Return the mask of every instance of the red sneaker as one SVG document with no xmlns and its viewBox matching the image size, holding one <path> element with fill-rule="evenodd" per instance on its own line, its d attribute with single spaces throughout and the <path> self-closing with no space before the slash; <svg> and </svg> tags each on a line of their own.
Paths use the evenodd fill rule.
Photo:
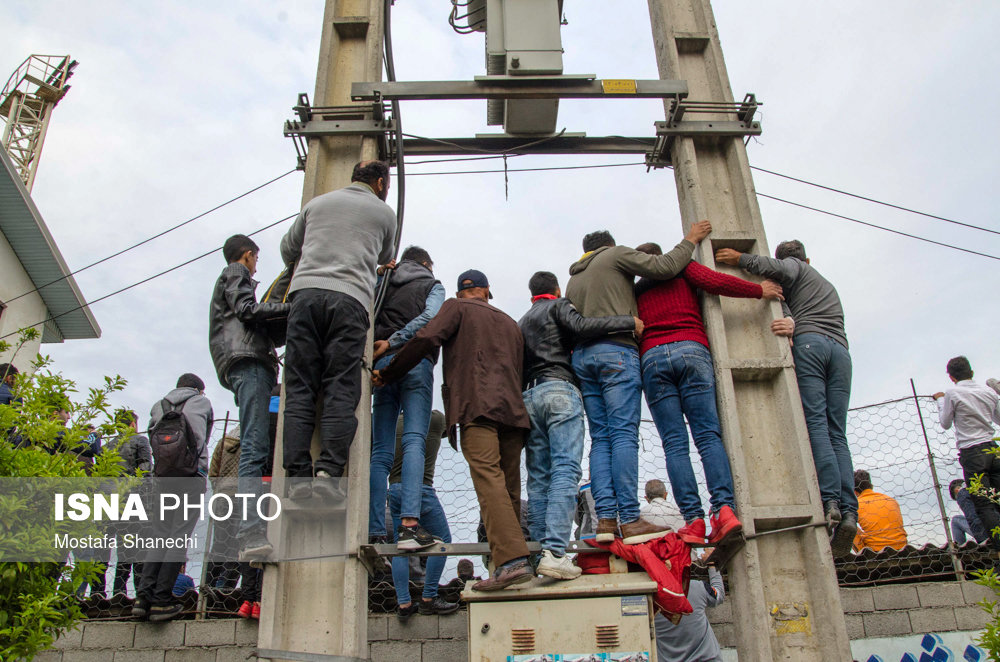
<svg viewBox="0 0 1000 662">
<path fill-rule="evenodd" d="M 240 618 L 249 619 L 252 613 L 252 605 L 250 601 L 244 601 L 241 605 L 237 612 L 237 614 Z"/>
<path fill-rule="evenodd" d="M 708 538 L 708 543 L 715 545 L 720 544 L 731 535 L 736 535 L 742 531 L 742 524 L 738 519 L 730 506 L 726 505 L 721 507 L 719 511 L 711 516 L 710 520 L 712 528 Z"/>
<path fill-rule="evenodd" d="M 255 601 L 252 606 L 251 613 L 251 618 L 254 620 L 260 620 L 261 603 L 259 601 Z"/>
<path fill-rule="evenodd" d="M 691 544 L 704 544 L 706 536 L 706 527 L 704 519 L 699 518 L 689 522 L 676 531 L 677 535 L 685 542 Z"/>
</svg>

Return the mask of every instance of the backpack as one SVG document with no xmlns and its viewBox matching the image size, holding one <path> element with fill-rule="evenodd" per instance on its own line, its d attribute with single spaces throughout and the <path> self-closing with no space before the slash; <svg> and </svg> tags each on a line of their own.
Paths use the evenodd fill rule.
<svg viewBox="0 0 1000 662">
<path fill-rule="evenodd" d="M 182 414 L 183 403 L 175 405 L 164 399 L 160 403 L 163 413 L 162 417 L 150 431 L 150 443 L 154 460 L 154 476 L 159 477 L 192 477 L 198 475 L 200 454 L 196 445 L 196 438 L 186 417 Z"/>
</svg>

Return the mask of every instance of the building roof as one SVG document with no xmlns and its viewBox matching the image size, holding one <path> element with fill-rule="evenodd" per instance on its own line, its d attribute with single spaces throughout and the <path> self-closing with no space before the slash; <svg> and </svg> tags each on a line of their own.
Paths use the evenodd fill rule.
<svg viewBox="0 0 1000 662">
<path fill-rule="evenodd" d="M 43 326 L 42 342 L 61 342 L 66 339 L 99 338 L 101 330 L 84 297 L 65 262 L 41 215 L 23 184 L 7 154 L 0 148 L 0 229 L 36 288 L 48 310 L 50 318 Z"/>
</svg>

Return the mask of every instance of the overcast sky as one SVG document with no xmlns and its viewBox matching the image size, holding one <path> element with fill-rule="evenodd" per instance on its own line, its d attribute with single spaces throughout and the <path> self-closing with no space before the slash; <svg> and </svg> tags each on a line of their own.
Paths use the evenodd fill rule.
<svg viewBox="0 0 1000 662">
<path fill-rule="evenodd" d="M 0 75 L 7 76 L 30 53 L 71 54 L 79 63 L 70 92 L 54 112 L 32 195 L 70 267 L 76 269 L 294 168 L 294 149 L 280 131 L 300 91 L 313 96 L 323 2 L 162 3 L 15 1 L 0 3 Z M 763 135 L 747 147 L 753 165 L 972 224 L 1000 230 L 995 217 L 999 139 L 987 125 L 1000 95 L 994 84 L 1000 56 L 993 44 L 1000 5 L 984 2 L 953 4 L 908 1 L 819 3 L 774 0 L 762 3 L 716 2 L 716 15 L 735 96 L 754 91 L 762 102 Z M 909 239 L 761 198 L 760 203 L 770 247 L 787 238 L 802 239 L 816 267 L 837 287 L 843 300 L 854 365 L 853 406 L 906 395 L 912 376 L 923 394 L 944 389 L 946 359 L 965 352 L 981 378 L 1000 375 L 995 341 L 1000 322 L 995 261 Z M 475 266 L 489 275 L 498 306 L 516 319 L 529 307 L 527 280 L 539 268 L 554 271 L 564 284 L 585 232 L 606 228 L 628 246 L 651 240 L 670 246 L 681 236 L 673 173 L 635 167 L 511 174 L 506 200 L 503 174 L 408 177 L 403 243 L 427 247 L 449 293 L 459 272 Z M 118 401 L 143 413 L 187 371 L 203 376 L 218 417 L 235 410 L 231 394 L 218 385 L 207 348 L 208 304 L 214 282 L 224 264 L 220 253 L 93 306 L 103 338 L 43 346 L 59 369 L 86 388 L 106 374 L 122 374 L 131 385 Z M 76 276 L 84 295 L 93 299 L 220 245 L 233 232 L 250 232 L 299 210 L 302 174 L 296 174 L 155 242 Z M 566 2 L 565 72 L 609 78 L 657 78 L 646 2 L 598 3 Z M 454 34 L 447 23 L 448 1 L 399 0 L 394 11 L 396 66 L 399 80 L 466 80 L 483 73 L 483 36 Z M 756 172 L 757 191 L 998 256 L 1000 237 L 851 199 Z M 658 101 L 575 101 L 562 102 L 558 127 L 590 135 L 651 136 L 664 111 Z M 485 102 L 404 102 L 404 130 L 421 136 L 460 137 L 498 130 L 485 126 Z M 258 277 L 266 285 L 280 269 L 277 247 L 288 223 L 256 236 L 262 248 Z M 639 157 L 515 157 L 510 168 L 640 161 Z M 410 167 L 409 172 L 495 168 L 496 161 Z"/>
</svg>

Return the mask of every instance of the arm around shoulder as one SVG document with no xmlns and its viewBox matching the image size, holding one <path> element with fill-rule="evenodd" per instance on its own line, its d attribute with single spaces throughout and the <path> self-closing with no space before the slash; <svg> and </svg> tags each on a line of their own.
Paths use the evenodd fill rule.
<svg viewBox="0 0 1000 662">
<path fill-rule="evenodd" d="M 568 299 L 562 298 L 555 302 L 555 313 L 557 324 L 577 337 L 579 341 L 584 342 L 615 333 L 635 331 L 635 319 L 630 316 L 583 317 Z"/>
</svg>

